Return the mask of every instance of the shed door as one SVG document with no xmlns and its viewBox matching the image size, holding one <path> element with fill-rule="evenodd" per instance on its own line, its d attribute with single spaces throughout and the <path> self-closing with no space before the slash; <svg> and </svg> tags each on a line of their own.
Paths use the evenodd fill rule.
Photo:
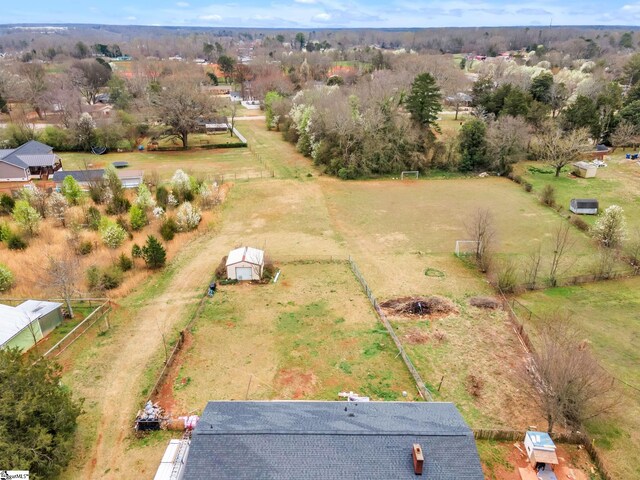
<svg viewBox="0 0 640 480">
<path fill-rule="evenodd" d="M 252 280 L 252 268 L 250 267 L 236 267 L 236 279 L 239 280 Z"/>
</svg>

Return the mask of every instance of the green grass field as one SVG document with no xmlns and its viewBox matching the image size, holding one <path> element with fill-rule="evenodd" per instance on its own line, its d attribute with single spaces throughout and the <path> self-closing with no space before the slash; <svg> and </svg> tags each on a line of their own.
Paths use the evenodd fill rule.
<svg viewBox="0 0 640 480">
<path fill-rule="evenodd" d="M 607 161 L 608 167 L 599 168 L 596 177 L 588 179 L 574 177 L 569 175 L 572 170 L 570 166 L 565 167 L 559 178 L 555 177 L 552 167 L 536 162 L 525 162 L 516 166 L 515 173 L 522 176 L 524 180 L 532 184 L 534 192 L 539 195 L 545 185 L 551 185 L 555 188 L 557 203 L 562 206 L 565 212 L 569 212 L 569 203 L 572 198 L 595 198 L 599 200 L 601 212 L 613 203 L 623 207 L 630 229 L 640 228 L 640 166 L 634 161 L 624 159 L 624 153 L 620 152 L 613 155 Z M 580 217 L 592 226 L 596 222 L 597 216 L 583 215 Z"/>
<path fill-rule="evenodd" d="M 556 313 L 568 314 L 571 321 L 578 327 L 604 367 L 619 379 L 640 388 L 640 353 L 638 346 L 640 329 L 640 278 L 634 278 L 626 280 L 602 282 L 573 287 L 566 287 L 528 293 L 519 299 L 540 318 Z M 611 463 L 617 478 L 640 478 L 640 460 L 634 453 L 640 450 L 640 392 L 622 387 L 623 398 L 619 411 L 608 417 L 598 418 L 588 423 L 588 430 L 596 437 L 596 443 L 605 449 L 607 458 Z M 535 341 L 535 331 L 542 319 L 534 316 L 527 326 Z M 521 318 L 528 318 L 522 311 Z"/>
<path fill-rule="evenodd" d="M 377 400 L 401 400 L 403 391 L 407 391 L 410 399 L 416 396 L 415 386 L 385 329 L 380 325 L 347 264 L 306 263 L 281 265 L 282 273 L 277 284 L 221 286 L 218 293 L 207 302 L 193 329 L 193 342 L 184 357 L 184 363 L 173 388 L 178 404 L 187 411 L 203 406 L 209 399 L 310 399 L 339 400 L 338 391 L 354 391 Z"/>
</svg>

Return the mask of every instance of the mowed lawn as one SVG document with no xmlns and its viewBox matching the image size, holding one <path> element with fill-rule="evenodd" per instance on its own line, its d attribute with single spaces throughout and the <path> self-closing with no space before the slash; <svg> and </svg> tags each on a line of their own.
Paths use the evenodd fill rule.
<svg viewBox="0 0 640 480">
<path fill-rule="evenodd" d="M 177 169 L 181 169 L 194 176 L 212 179 L 220 175 L 255 175 L 264 170 L 263 166 L 255 159 L 247 148 L 197 150 L 169 152 L 140 152 L 108 153 L 100 156 L 86 153 L 59 153 L 65 170 L 84 169 L 86 164 L 91 168 L 104 168 L 117 161 L 125 161 L 129 163 L 129 170 L 141 170 L 146 173 L 157 172 L 161 181 L 168 181 Z"/>
<path fill-rule="evenodd" d="M 604 367 L 621 380 L 640 388 L 640 352 L 637 345 L 640 340 L 640 277 L 625 280 L 611 281 L 533 292 L 520 297 L 521 302 L 541 318 L 556 313 L 568 314 L 569 319 L 578 327 Z M 622 402 L 619 411 L 612 415 L 597 419 L 588 424 L 589 431 L 595 436 L 597 444 L 604 449 L 607 458 L 612 464 L 615 478 L 626 479 L 640 478 L 640 459 L 636 454 L 640 448 L 640 392 L 624 386 Z M 542 321 L 534 315 L 528 325 L 535 341 L 535 330 Z"/>
<path fill-rule="evenodd" d="M 548 267 L 553 249 L 552 238 L 554 230 L 566 221 L 553 211 L 540 205 L 536 198 L 512 182 L 500 178 L 396 181 L 343 182 L 322 178 L 323 188 L 335 227 L 359 262 L 373 289 L 383 299 L 403 294 L 440 293 L 447 295 L 459 295 L 490 290 L 483 278 L 467 268 L 454 255 L 456 240 L 469 240 L 465 225 L 479 208 L 491 210 L 494 220 L 496 233 L 494 250 L 498 261 L 509 257 L 522 264 L 530 253 L 541 248 L 543 258 L 542 277 Z M 576 242 L 569 255 L 573 266 L 569 274 L 583 273 L 594 261 L 595 249 L 591 240 L 573 227 L 571 235 Z M 431 277 L 424 275 L 427 268 L 440 270 L 445 276 Z"/>
<path fill-rule="evenodd" d="M 411 400 L 418 395 L 414 384 L 386 331 L 378 321 L 347 264 L 337 263 L 281 264 L 282 273 L 277 284 L 220 286 L 219 292 L 207 302 L 193 329 L 193 342 L 185 353 L 184 362 L 173 387 L 177 405 L 186 411 L 202 408 L 209 399 L 310 399 L 339 400 L 339 391 L 354 391 L 377 400 L 400 400 L 405 390 Z"/>
<path fill-rule="evenodd" d="M 554 177 L 553 168 L 538 162 L 528 162 L 517 165 L 516 172 L 526 181 L 533 185 L 534 193 L 540 194 L 545 185 L 551 185 L 555 188 L 557 203 L 564 208 L 564 213 L 569 213 L 569 203 L 572 198 L 595 198 L 599 200 L 601 212 L 611 205 L 615 204 L 623 207 L 630 230 L 640 229 L 640 165 L 635 161 L 625 159 L 625 154 L 621 151 L 607 159 L 608 167 L 599 168 L 596 177 L 587 179 L 570 176 L 572 170 L 571 166 L 565 167 L 558 178 Z M 592 226 L 599 217 L 588 215 L 581 215 L 582 219 Z"/>
</svg>

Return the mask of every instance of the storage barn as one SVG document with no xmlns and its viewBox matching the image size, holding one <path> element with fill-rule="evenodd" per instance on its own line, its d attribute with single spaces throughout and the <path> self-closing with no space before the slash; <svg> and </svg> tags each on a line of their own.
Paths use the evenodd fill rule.
<svg viewBox="0 0 640 480">
<path fill-rule="evenodd" d="M 596 176 L 598 168 L 596 165 L 584 161 L 580 161 L 573 164 L 574 170 L 574 175 L 584 178 L 592 178 Z"/>
<path fill-rule="evenodd" d="M 228 256 L 226 261 L 227 277 L 233 279 L 240 281 L 260 280 L 262 276 L 264 265 L 264 251 L 250 247 L 241 247 L 231 251 Z"/>
<path fill-rule="evenodd" d="M 61 323 L 63 318 L 61 308 L 62 304 L 51 302 L 32 300 L 28 300 L 16 307 L 0 304 L 0 348 L 17 347 L 26 351 L 52 331 L 55 327 Z"/>
<path fill-rule="evenodd" d="M 525 436 L 524 443 L 529 460 L 534 467 L 541 464 L 554 466 L 558 464 L 558 460 L 556 452 L 556 447 L 549 434 L 545 432 L 527 431 Z"/>
<path fill-rule="evenodd" d="M 598 200 L 594 199 L 571 199 L 570 204 L 570 211 L 576 214 L 594 215 L 598 214 L 598 206 L 599 208 Z"/>
</svg>

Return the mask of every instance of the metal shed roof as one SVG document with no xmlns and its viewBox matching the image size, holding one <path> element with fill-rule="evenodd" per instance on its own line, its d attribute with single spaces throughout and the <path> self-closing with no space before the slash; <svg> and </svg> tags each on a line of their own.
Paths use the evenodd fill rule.
<svg viewBox="0 0 640 480">
<path fill-rule="evenodd" d="M 251 247 L 241 247 L 231 251 L 227 257 L 226 266 L 229 266 L 237 263 L 244 262 L 256 265 L 263 265 L 264 261 L 264 251 Z"/>
<path fill-rule="evenodd" d="M 0 346 L 2 346 L 34 321 L 61 306 L 59 303 L 31 300 L 29 300 L 16 307 L 0 304 Z"/>
</svg>

